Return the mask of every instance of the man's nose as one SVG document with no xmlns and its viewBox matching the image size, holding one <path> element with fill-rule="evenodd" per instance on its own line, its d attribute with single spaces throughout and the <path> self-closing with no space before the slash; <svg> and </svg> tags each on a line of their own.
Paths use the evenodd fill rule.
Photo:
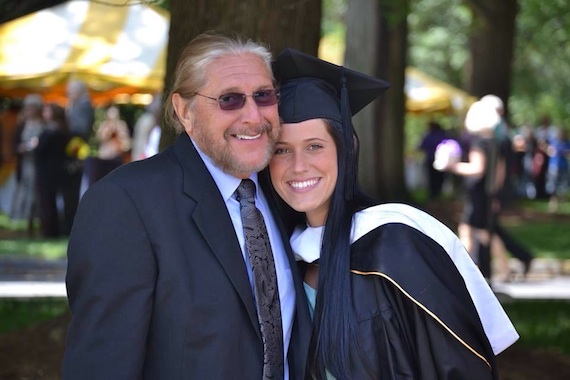
<svg viewBox="0 0 570 380">
<path fill-rule="evenodd" d="M 247 96 L 244 105 L 242 109 L 242 119 L 244 122 L 254 124 L 263 122 L 263 117 L 259 108 L 252 96 Z"/>
</svg>

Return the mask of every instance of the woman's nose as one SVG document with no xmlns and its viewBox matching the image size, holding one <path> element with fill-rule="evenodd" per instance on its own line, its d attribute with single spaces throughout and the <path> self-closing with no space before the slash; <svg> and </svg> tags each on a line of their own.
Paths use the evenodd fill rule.
<svg viewBox="0 0 570 380">
<path fill-rule="evenodd" d="M 305 158 L 303 154 L 299 153 L 294 153 L 293 158 L 293 170 L 296 172 L 304 172 L 307 168 L 307 163 Z"/>
</svg>

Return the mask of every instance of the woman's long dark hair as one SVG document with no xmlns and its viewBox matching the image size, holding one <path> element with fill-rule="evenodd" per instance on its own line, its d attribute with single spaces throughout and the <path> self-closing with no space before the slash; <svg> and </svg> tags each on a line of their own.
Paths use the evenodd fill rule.
<svg viewBox="0 0 570 380">
<path fill-rule="evenodd" d="M 338 379 L 351 379 L 351 358 L 356 361 L 359 354 L 359 348 L 355 346 L 355 326 L 350 277 L 350 254 L 351 250 L 350 237 L 353 213 L 379 202 L 363 194 L 358 184 L 358 137 L 354 134 L 354 145 L 348 148 L 343 135 L 343 128 L 340 122 L 325 119 L 328 131 L 333 138 L 337 149 L 338 178 L 333 192 L 325 225 L 320 257 L 317 296 L 308 364 L 308 370 L 315 379 L 325 379 L 327 370 Z M 294 210 L 279 197 L 272 185 L 270 185 L 271 194 L 275 201 L 278 212 L 285 224 L 287 232 L 291 234 L 295 226 L 306 223 L 305 215 Z M 261 173 L 261 178 L 270 183 L 268 168 Z M 347 199 L 345 186 L 351 185 L 353 196 Z"/>
<path fill-rule="evenodd" d="M 319 262 L 317 298 L 311 343 L 311 355 L 308 359 L 309 370 L 316 379 L 326 379 L 327 369 L 336 379 L 349 379 L 351 371 L 351 359 L 358 355 L 358 348 L 354 346 L 356 340 L 351 287 L 350 260 L 351 245 L 350 236 L 353 216 L 355 212 L 376 202 L 362 194 L 358 185 L 358 139 L 354 134 L 354 146 L 348 146 L 344 141 L 342 124 L 331 120 L 325 120 L 329 131 L 335 142 L 337 149 L 338 177 L 332 196 L 325 225 Z M 352 186 L 352 196 L 346 197 L 346 186 Z"/>
</svg>

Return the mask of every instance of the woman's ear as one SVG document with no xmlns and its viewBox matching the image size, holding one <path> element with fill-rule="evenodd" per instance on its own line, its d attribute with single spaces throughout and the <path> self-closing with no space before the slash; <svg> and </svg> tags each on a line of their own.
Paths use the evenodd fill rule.
<svg viewBox="0 0 570 380">
<path fill-rule="evenodd" d="M 193 125 L 192 120 L 193 120 L 191 108 L 188 100 L 184 98 L 177 93 L 172 94 L 172 104 L 177 117 L 180 122 L 184 128 L 188 135 L 192 136 L 193 129 Z"/>
</svg>

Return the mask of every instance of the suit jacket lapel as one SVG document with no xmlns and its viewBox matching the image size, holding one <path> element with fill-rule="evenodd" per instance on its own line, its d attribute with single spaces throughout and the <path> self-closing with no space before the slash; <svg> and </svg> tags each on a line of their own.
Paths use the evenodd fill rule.
<svg viewBox="0 0 570 380">
<path fill-rule="evenodd" d="M 196 201 L 196 206 L 191 216 L 216 257 L 232 282 L 244 305 L 257 334 L 261 338 L 253 296 L 248 277 L 247 271 L 233 225 L 224 202 L 216 185 L 209 172 L 194 147 L 190 139 L 186 134 L 182 134 L 175 142 L 174 149 L 183 169 L 184 192 Z"/>
</svg>

